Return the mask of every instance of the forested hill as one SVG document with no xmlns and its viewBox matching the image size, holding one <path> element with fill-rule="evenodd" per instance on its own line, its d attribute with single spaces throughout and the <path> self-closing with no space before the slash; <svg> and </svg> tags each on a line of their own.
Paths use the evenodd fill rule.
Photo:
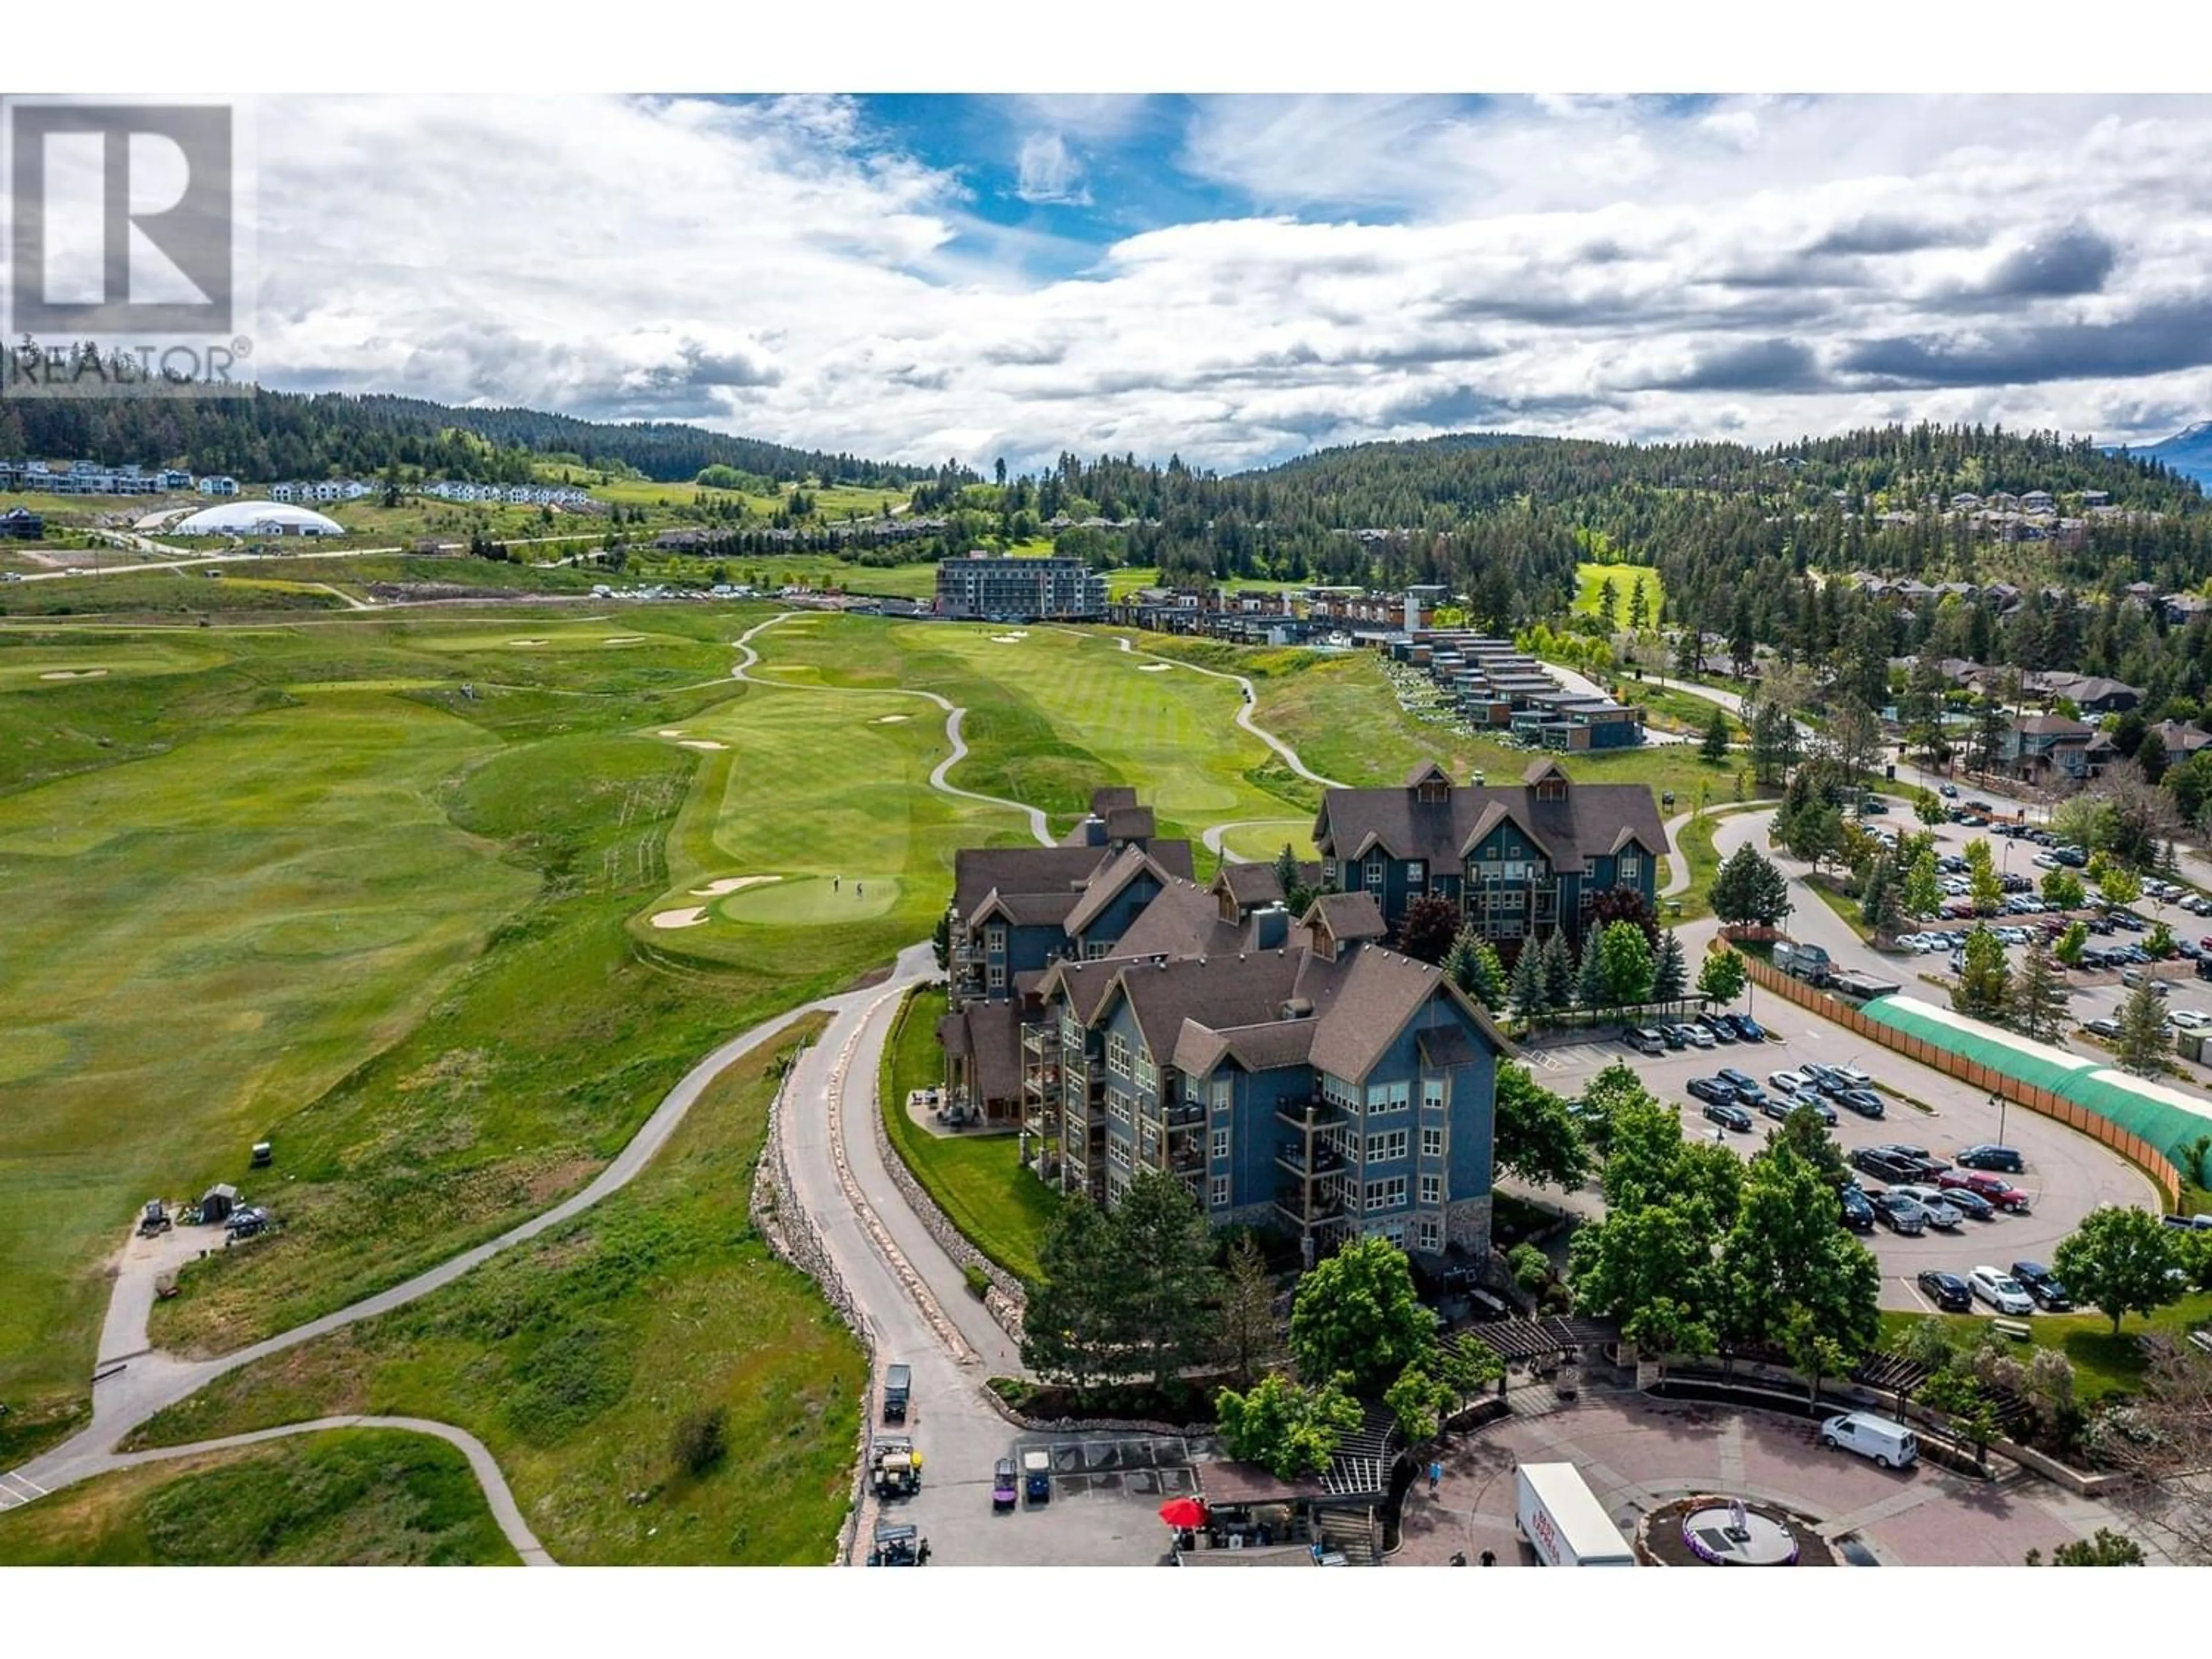
<svg viewBox="0 0 2212 1659">
<path fill-rule="evenodd" d="M 711 465 L 765 478 L 892 485 L 924 475 L 923 471 L 732 436 L 678 423 L 602 423 L 527 410 L 456 407 L 395 396 L 299 395 L 264 391 L 247 398 L 194 400 L 17 400 L 0 404 L 0 455 L 172 466 L 255 480 L 374 475 L 393 464 L 440 476 L 491 482 L 522 482 L 546 459 L 573 458 L 586 466 L 635 470 L 658 482 L 688 480 Z"/>
<path fill-rule="evenodd" d="M 1014 537 L 1052 533 L 1063 550 L 1102 562 L 1158 565 L 1169 582 L 1242 576 L 1379 586 L 1437 582 L 1470 597 L 1486 625 L 1554 613 L 1569 603 L 1577 562 L 1598 556 L 1652 563 L 1663 572 L 1673 617 L 1724 618 L 1746 592 L 1756 605 L 1791 604 L 1803 574 L 1866 569 L 1934 582 L 1954 579 L 2065 584 L 2089 590 L 2138 580 L 2192 588 L 2212 574 L 2212 509 L 2194 482 L 2152 460 L 2106 453 L 2088 441 L 1993 428 L 1921 426 L 1864 429 L 1764 449 L 1725 441 L 1641 445 L 1487 433 L 1326 450 L 1268 469 L 1221 477 L 1183 465 L 1065 455 L 1047 472 L 993 489 L 941 477 L 918 489 L 915 508 L 990 506 Z M 2007 502 L 2039 491 L 2056 502 L 2040 519 Z"/>
</svg>

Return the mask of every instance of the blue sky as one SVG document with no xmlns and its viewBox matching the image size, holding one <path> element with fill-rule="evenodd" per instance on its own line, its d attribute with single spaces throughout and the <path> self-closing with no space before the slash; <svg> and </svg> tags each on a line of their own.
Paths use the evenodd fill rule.
<svg viewBox="0 0 2212 1659">
<path fill-rule="evenodd" d="M 585 96 L 283 99 L 259 106 L 260 363 L 271 383 L 524 404 L 604 418 L 664 418 L 893 459 L 1034 465 L 1067 449 L 1184 458 L 1224 469 L 1271 463 L 1316 446 L 1481 427 L 1639 440 L 1718 435 L 1765 442 L 1887 420 L 1996 421 L 2141 442 L 2212 411 L 2212 100 L 2150 97 L 791 96 L 645 99 Z"/>
</svg>

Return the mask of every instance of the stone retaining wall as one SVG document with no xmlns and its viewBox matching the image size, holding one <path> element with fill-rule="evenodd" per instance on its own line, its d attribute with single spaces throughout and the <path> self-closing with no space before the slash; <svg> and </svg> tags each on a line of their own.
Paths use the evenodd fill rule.
<svg viewBox="0 0 2212 1659">
<path fill-rule="evenodd" d="M 848 1511 L 836 1542 L 836 1564 L 847 1565 L 851 1559 L 864 1497 L 863 1482 L 867 1441 L 873 1416 L 873 1384 L 878 1358 L 872 1334 L 832 1261 L 811 1216 L 796 1199 L 786 1158 L 781 1127 L 790 1076 L 796 1073 L 797 1054 L 769 1107 L 765 1145 L 755 1175 L 749 1217 L 775 1255 L 816 1281 L 824 1297 L 862 1347 L 867 1364 L 867 1381 L 863 1387 L 853 1463 L 854 1473 Z"/>
<path fill-rule="evenodd" d="M 869 1093 L 872 1126 L 878 1152 L 901 1195 L 939 1245 L 963 1272 L 971 1265 L 980 1267 L 991 1282 L 983 1304 L 996 1322 L 1018 1344 L 1021 1340 L 1026 1293 L 1019 1280 L 986 1257 L 945 1213 L 914 1174 L 891 1140 L 884 1121 L 879 1077 L 872 1081 Z M 894 1050 L 911 1004 L 911 991 L 893 1023 L 888 1043 Z"/>
</svg>

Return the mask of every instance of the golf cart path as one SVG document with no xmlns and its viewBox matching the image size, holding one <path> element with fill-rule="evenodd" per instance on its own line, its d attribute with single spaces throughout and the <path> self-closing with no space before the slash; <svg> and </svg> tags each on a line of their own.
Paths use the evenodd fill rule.
<svg viewBox="0 0 2212 1659">
<path fill-rule="evenodd" d="M 1686 891 L 1692 883 L 1692 872 L 1689 858 L 1680 848 L 1680 839 L 1682 831 L 1697 816 L 1696 811 L 1680 814 L 1663 824 L 1662 829 L 1670 849 L 1666 855 L 1668 872 L 1667 881 L 1658 892 L 1661 898 L 1676 897 Z"/>
<path fill-rule="evenodd" d="M 472 1434 L 448 1424 L 410 1416 L 349 1415 L 328 1417 L 187 1444 L 116 1455 L 112 1467 L 123 1468 L 275 1441 L 300 1435 L 344 1429 L 394 1430 L 435 1437 L 461 1451 L 482 1488 L 495 1521 L 526 1566 L 551 1566 L 556 1564 L 527 1525 L 511 1490 L 489 1449 Z"/>
<path fill-rule="evenodd" d="M 1256 701 L 1256 690 L 1249 678 L 1224 671 L 1211 668 L 1136 647 L 1126 635 L 1110 634 L 1122 653 L 1142 656 L 1203 676 L 1229 680 L 1240 687 L 1244 697 L 1234 723 L 1259 739 L 1284 761 L 1297 776 L 1326 788 L 1342 788 L 1350 787 L 1310 769 L 1291 745 L 1256 723 L 1253 716 Z M 1076 633 L 1075 629 L 1060 629 L 1065 632 Z M 1231 823 L 1221 829 L 1237 827 Z"/>
<path fill-rule="evenodd" d="M 760 653 L 750 642 L 766 629 L 809 612 L 785 611 L 766 619 L 744 632 L 734 643 L 744 659 L 732 672 L 732 677 L 745 684 L 775 690 L 870 695 L 901 695 L 923 698 L 946 714 L 945 731 L 952 752 L 930 773 L 929 786 L 943 793 L 1018 812 L 1027 819 L 1032 834 L 1040 843 L 1048 847 L 1056 844 L 1044 811 L 1021 803 L 966 790 L 949 784 L 947 775 L 969 752 L 961 731 L 967 710 L 934 692 L 908 688 L 855 688 L 789 683 L 756 677 L 750 671 L 760 664 Z"/>
</svg>

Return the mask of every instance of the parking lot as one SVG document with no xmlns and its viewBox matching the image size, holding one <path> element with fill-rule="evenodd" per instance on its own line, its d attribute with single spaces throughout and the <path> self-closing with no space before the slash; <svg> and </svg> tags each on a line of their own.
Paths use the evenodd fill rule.
<svg viewBox="0 0 2212 1659">
<path fill-rule="evenodd" d="M 1873 1121 L 1839 1107 L 1833 1133 L 1844 1151 L 1893 1141 L 1920 1147 L 1945 1160 L 1966 1145 L 2001 1141 L 2021 1152 L 2027 1168 L 2007 1178 L 2031 1196 L 2027 1214 L 1998 1213 L 1986 1221 L 1965 1218 L 1955 1231 L 1901 1237 L 1883 1227 L 1862 1237 L 1882 1266 L 1884 1308 L 1934 1311 L 1913 1282 L 1919 1271 L 1933 1267 L 1965 1276 L 1974 1266 L 2032 1259 L 2048 1263 L 2054 1248 L 2093 1207 L 2106 1202 L 2159 1209 L 2159 1197 L 2147 1178 L 2115 1155 L 2063 1126 L 2019 1107 L 1996 1108 L 1986 1096 L 1772 997 L 1753 992 L 1750 1012 L 1770 1035 L 1767 1042 L 1643 1055 L 1616 1041 L 1580 1043 L 1540 1052 L 1535 1075 L 1544 1087 L 1571 1097 L 1600 1069 L 1616 1061 L 1632 1066 L 1656 1097 L 1682 1108 L 1685 1136 L 1720 1140 L 1746 1158 L 1760 1148 L 1778 1121 L 1754 1112 L 1751 1133 L 1719 1130 L 1684 1085 L 1730 1066 L 1765 1083 L 1771 1073 L 1810 1062 L 1854 1066 L 1872 1075 L 1884 1102 L 1885 1117 Z"/>
<path fill-rule="evenodd" d="M 1216 1455 L 1212 1443 L 1172 1437 L 1115 1434 L 1051 1436 L 1020 1433 L 1011 1427 L 1000 1455 L 1013 1459 L 1018 1469 L 1024 1452 L 1042 1447 L 1053 1462 L 1052 1497 L 1042 1505 L 1022 1500 L 1012 1512 L 994 1511 L 992 1459 L 969 1460 L 975 1467 L 947 1468 L 936 1456 L 928 1459 L 921 1491 L 911 1498 L 890 1500 L 878 1505 L 885 1521 L 912 1523 L 932 1542 L 931 1565 L 1158 1565 L 1168 1553 L 1170 1536 L 1157 1511 L 1169 1499 L 1198 1492 L 1197 1465 Z"/>
</svg>

